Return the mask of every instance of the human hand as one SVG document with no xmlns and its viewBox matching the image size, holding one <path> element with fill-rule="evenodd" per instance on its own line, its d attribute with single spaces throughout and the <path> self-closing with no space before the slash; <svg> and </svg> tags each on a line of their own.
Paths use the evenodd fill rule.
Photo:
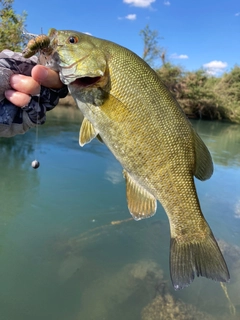
<svg viewBox="0 0 240 320">
<path fill-rule="evenodd" d="M 21 107 L 27 106 L 31 99 L 31 96 L 35 96 L 39 94 L 41 89 L 41 85 L 48 88 L 55 89 L 59 89 L 63 87 L 63 85 L 59 78 L 58 73 L 50 69 L 40 65 L 33 66 L 31 73 L 32 76 L 27 76 L 20 74 L 13 74 L 10 79 L 10 85 L 13 88 L 5 91 L 5 96 L 10 102 L 16 106 Z"/>
<path fill-rule="evenodd" d="M 43 124 L 46 119 L 46 112 L 53 109 L 57 104 L 60 98 L 62 98 L 66 96 L 68 92 L 67 86 L 63 85 L 59 78 L 58 73 L 43 66 L 37 64 L 38 60 L 36 56 L 34 56 L 28 59 L 24 58 L 21 53 L 16 53 L 9 50 L 3 50 L 0 54 L 0 137 L 8 137 L 24 133 L 38 124 Z"/>
</svg>

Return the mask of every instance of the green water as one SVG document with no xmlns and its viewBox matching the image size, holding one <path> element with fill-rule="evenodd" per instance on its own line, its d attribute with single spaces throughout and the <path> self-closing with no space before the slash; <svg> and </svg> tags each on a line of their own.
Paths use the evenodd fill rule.
<svg viewBox="0 0 240 320">
<path fill-rule="evenodd" d="M 169 224 L 165 213 L 159 203 L 156 215 L 150 219 L 138 222 L 127 220 L 130 216 L 126 206 L 125 187 L 120 166 L 106 148 L 96 140 L 81 149 L 78 144 L 80 114 L 77 110 L 56 108 L 48 117 L 47 124 L 39 128 L 39 136 L 37 144 L 34 130 L 23 136 L 19 136 L 12 139 L 0 139 L 1 152 L 0 159 L 0 320 L 113 320 L 224 319 L 240 319 L 240 126 L 219 123 L 201 122 L 193 122 L 194 126 L 211 150 L 215 164 L 215 171 L 213 177 L 205 182 L 196 181 L 199 196 L 203 212 L 222 248 L 231 273 L 231 282 L 226 286 L 232 306 L 218 283 L 198 277 L 187 289 L 175 292 L 171 286 L 168 266 L 169 242 Z M 31 162 L 36 156 L 42 165 L 38 170 L 31 169 Z M 174 314 L 170 319 L 169 310 Z M 120 224 L 113 223 L 120 220 Z"/>
</svg>

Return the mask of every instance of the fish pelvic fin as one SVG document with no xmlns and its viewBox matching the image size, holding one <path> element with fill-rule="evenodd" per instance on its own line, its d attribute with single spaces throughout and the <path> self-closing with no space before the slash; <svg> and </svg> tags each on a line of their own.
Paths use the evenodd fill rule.
<svg viewBox="0 0 240 320">
<path fill-rule="evenodd" d="M 79 138 L 79 142 L 80 146 L 83 146 L 88 143 L 95 138 L 98 134 L 99 133 L 95 131 L 95 129 L 92 124 L 88 119 L 84 118 L 80 129 Z"/>
<path fill-rule="evenodd" d="M 228 282 L 230 278 L 229 272 L 225 261 L 217 243 L 210 229 L 210 233 L 203 241 L 199 242 L 195 241 L 194 243 L 179 243 L 176 238 L 171 238 L 170 259 L 170 270 L 172 283 L 175 290 L 183 289 L 183 288 L 188 286 L 194 279 L 196 275 L 205 277 L 216 281 L 223 282 Z"/>
<path fill-rule="evenodd" d="M 139 220 L 153 216 L 155 214 L 157 206 L 156 198 L 151 194 L 144 188 L 137 183 L 130 175 L 126 170 L 122 171 L 126 181 L 126 192 L 127 198 L 128 208 L 131 214 L 135 220 Z"/>
<path fill-rule="evenodd" d="M 210 178 L 213 172 L 213 164 L 211 155 L 208 149 L 202 140 L 196 132 L 194 137 L 195 143 L 195 160 L 196 158 L 194 175 L 197 179 L 204 181 L 202 180 L 206 180 Z"/>
</svg>

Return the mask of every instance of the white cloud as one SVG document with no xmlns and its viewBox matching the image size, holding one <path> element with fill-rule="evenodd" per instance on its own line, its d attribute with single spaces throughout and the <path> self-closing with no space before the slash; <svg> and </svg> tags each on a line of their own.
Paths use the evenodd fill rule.
<svg viewBox="0 0 240 320">
<path fill-rule="evenodd" d="M 188 59 L 189 58 L 188 55 L 184 54 L 181 54 L 179 55 L 175 53 L 171 55 L 171 58 L 176 59 Z"/>
<path fill-rule="evenodd" d="M 136 20 L 137 16 L 136 14 L 130 14 L 124 17 L 118 17 L 118 20 L 123 20 L 124 19 L 131 20 L 133 20 L 131 21 Z"/>
<path fill-rule="evenodd" d="M 124 3 L 132 5 L 136 7 L 149 7 L 151 4 L 152 3 L 156 1 L 157 0 L 123 0 Z"/>
<path fill-rule="evenodd" d="M 234 15 L 236 16 L 240 16 L 240 12 L 238 12 Z"/>
<path fill-rule="evenodd" d="M 170 6 L 171 2 L 170 4 L 170 1 L 164 1 L 164 3 L 163 4 L 167 6 Z"/>
<path fill-rule="evenodd" d="M 212 61 L 203 65 L 203 66 L 206 70 L 206 72 L 210 75 L 214 75 L 214 76 L 219 74 L 223 72 L 225 71 L 223 70 L 227 67 L 227 63 L 225 62 L 215 60 L 213 61 Z"/>
<path fill-rule="evenodd" d="M 125 19 L 132 20 L 136 20 L 136 16 L 137 18 L 136 14 L 130 14 L 126 16 L 125 15 Z"/>
</svg>

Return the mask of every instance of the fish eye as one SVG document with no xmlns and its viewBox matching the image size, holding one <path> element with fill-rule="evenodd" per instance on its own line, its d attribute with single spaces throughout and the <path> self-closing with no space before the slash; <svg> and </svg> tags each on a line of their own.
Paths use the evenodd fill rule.
<svg viewBox="0 0 240 320">
<path fill-rule="evenodd" d="M 78 38 L 75 36 L 71 36 L 68 38 L 68 42 L 72 44 L 74 44 L 78 43 Z"/>
</svg>

